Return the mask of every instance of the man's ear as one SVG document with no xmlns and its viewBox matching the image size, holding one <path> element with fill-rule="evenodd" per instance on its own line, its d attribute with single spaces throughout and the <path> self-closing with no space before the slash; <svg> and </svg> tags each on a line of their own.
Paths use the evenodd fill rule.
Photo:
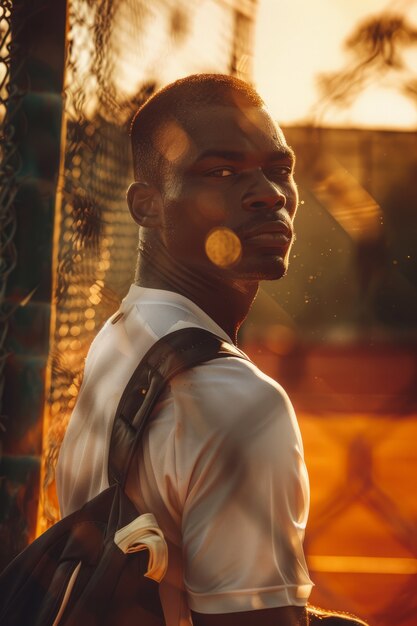
<svg viewBox="0 0 417 626">
<path fill-rule="evenodd" d="M 140 226 L 151 228 L 158 228 L 161 224 L 161 210 L 162 208 L 161 197 L 158 190 L 154 187 L 143 182 L 135 182 L 130 185 L 127 192 L 127 201 L 130 212 L 135 222 Z"/>
</svg>

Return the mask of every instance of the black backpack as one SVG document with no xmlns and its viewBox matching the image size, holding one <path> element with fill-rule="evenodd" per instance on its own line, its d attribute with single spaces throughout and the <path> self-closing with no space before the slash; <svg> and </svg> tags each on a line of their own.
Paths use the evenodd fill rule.
<svg viewBox="0 0 417 626">
<path fill-rule="evenodd" d="M 0 626 L 139 626 L 161 626 L 165 624 L 159 596 L 157 579 L 161 577 L 160 571 L 151 579 L 147 573 L 152 567 L 153 554 L 145 539 L 137 538 L 135 550 L 142 545 L 141 551 L 125 552 L 115 543 L 115 534 L 139 518 L 140 514 L 124 492 L 124 488 L 131 462 L 145 426 L 148 422 L 159 395 L 170 379 L 186 369 L 207 361 L 226 356 L 248 358 L 235 347 L 209 332 L 198 328 L 187 328 L 173 332 L 156 342 L 141 361 L 130 379 L 118 405 L 111 438 L 108 467 L 109 487 L 77 511 L 61 520 L 37 539 L 13 560 L 0 576 Z M 148 531 L 158 544 L 158 533 Z M 163 538 L 158 545 L 163 551 L 164 543 Z"/>
</svg>

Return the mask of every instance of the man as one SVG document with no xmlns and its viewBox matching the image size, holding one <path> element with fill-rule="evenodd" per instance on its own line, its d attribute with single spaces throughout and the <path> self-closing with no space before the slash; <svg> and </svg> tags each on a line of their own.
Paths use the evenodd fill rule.
<svg viewBox="0 0 417 626">
<path fill-rule="evenodd" d="M 108 447 L 114 414 L 123 389 L 142 356 L 158 338 L 181 327 L 196 326 L 210 330 L 230 342 L 236 342 L 237 333 L 257 293 L 259 281 L 278 279 L 286 273 L 293 238 L 298 196 L 293 176 L 294 155 L 256 92 L 242 81 L 223 75 L 195 75 L 173 83 L 149 99 L 136 114 L 131 131 L 135 178 L 126 195 L 130 211 L 140 228 L 139 253 L 136 280 L 120 308 L 99 333 L 88 352 L 82 388 L 60 454 L 56 477 L 62 514 L 66 515 L 106 488 Z M 309 489 L 300 434 L 292 407 L 283 389 L 248 362 L 232 357 L 206 363 L 176 377 L 157 406 L 129 480 L 127 492 L 142 512 L 152 511 L 164 533 L 169 549 L 168 571 L 159 588 L 167 626 L 290 626 L 307 624 L 306 605 L 312 585 L 307 570 L 302 545 L 309 504 Z"/>
</svg>

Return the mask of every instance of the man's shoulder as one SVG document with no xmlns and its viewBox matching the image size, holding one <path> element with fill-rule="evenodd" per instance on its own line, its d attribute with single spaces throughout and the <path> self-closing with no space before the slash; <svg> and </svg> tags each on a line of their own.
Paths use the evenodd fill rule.
<svg viewBox="0 0 417 626">
<path fill-rule="evenodd" d="M 209 361 L 184 372 L 171 381 L 171 392 L 175 403 L 180 407 L 185 405 L 199 407 L 208 415 L 221 417 L 226 411 L 232 422 L 234 415 L 241 424 L 246 414 L 250 417 L 254 413 L 268 415 L 284 412 L 293 412 L 292 406 L 284 389 L 274 380 L 262 372 L 253 362 L 232 356 Z"/>
<path fill-rule="evenodd" d="M 232 383 L 251 390 L 266 391 L 267 392 L 273 390 L 279 393 L 284 391 L 279 383 L 262 372 L 255 363 L 248 358 L 247 359 L 232 355 L 228 355 L 223 357 L 204 362 L 186 371 L 177 377 L 176 381 L 180 386 L 188 384 L 196 385 L 197 383 L 203 391 L 211 384 L 226 391 Z"/>
</svg>

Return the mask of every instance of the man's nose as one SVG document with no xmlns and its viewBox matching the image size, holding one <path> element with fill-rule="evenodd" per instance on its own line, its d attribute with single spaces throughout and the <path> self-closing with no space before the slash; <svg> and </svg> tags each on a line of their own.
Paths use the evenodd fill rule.
<svg viewBox="0 0 417 626">
<path fill-rule="evenodd" d="M 246 209 L 256 211 L 263 211 L 278 210 L 286 206 L 286 197 L 278 185 L 267 178 L 263 171 L 259 169 L 254 177 L 252 184 L 249 188 L 243 199 L 243 207 Z"/>
</svg>

